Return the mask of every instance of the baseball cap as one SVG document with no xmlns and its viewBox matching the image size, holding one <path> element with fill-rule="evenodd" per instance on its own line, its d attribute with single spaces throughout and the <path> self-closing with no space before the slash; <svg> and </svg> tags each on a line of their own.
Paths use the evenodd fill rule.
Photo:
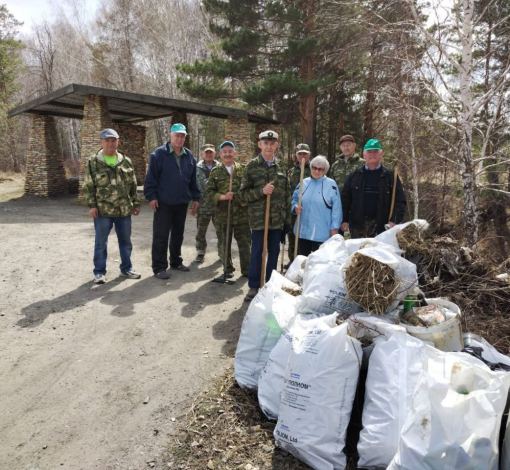
<svg viewBox="0 0 510 470">
<path fill-rule="evenodd" d="M 369 139 L 365 145 L 363 150 L 382 150 L 382 147 L 380 143 L 377 139 Z"/>
<path fill-rule="evenodd" d="M 296 153 L 311 153 L 308 145 L 304 143 L 301 143 L 296 146 Z"/>
<path fill-rule="evenodd" d="M 259 135 L 259 140 L 278 141 L 279 136 L 277 135 L 279 134 L 271 130 L 266 130 L 268 131 L 261 132 Z"/>
<path fill-rule="evenodd" d="M 186 135 L 187 135 L 186 127 L 182 124 L 180 123 L 176 123 L 171 126 L 170 133 L 182 133 Z"/>
<path fill-rule="evenodd" d="M 105 128 L 107 129 L 103 129 L 100 134 L 100 139 L 114 138 L 119 139 L 119 134 L 114 130 L 110 128 Z"/>
<path fill-rule="evenodd" d="M 235 149 L 235 146 L 233 142 L 229 141 L 224 141 L 224 142 L 220 144 L 219 148 L 220 150 L 224 147 L 226 146 L 230 146 L 234 148 L 232 149 Z"/>
<path fill-rule="evenodd" d="M 215 151 L 215 149 L 214 145 L 205 143 L 201 148 L 202 153 L 203 152 L 210 151 Z"/>
<path fill-rule="evenodd" d="M 341 137 L 339 142 L 340 144 L 345 141 L 349 141 L 355 143 L 355 138 L 351 135 L 345 135 Z"/>
</svg>

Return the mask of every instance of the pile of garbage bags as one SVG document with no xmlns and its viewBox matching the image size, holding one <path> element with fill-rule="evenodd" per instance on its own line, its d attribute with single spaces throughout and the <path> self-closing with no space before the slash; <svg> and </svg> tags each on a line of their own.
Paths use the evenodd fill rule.
<svg viewBox="0 0 510 470">
<path fill-rule="evenodd" d="M 257 389 L 259 404 L 264 414 L 276 423 L 274 434 L 275 444 L 317 470 L 340 470 L 346 467 L 345 447 L 348 427 L 360 377 L 366 378 L 361 430 L 357 447 L 359 457 L 358 468 L 400 470 L 510 470 L 510 427 L 504 418 L 510 386 L 510 358 L 501 354 L 482 338 L 470 334 L 462 336 L 459 307 L 445 299 L 422 299 L 430 308 L 417 311 L 430 323 L 414 325 L 402 322 L 404 299 L 417 288 L 416 266 L 402 258 L 396 235 L 403 226 L 397 226 L 373 239 L 344 240 L 339 234 L 334 236 L 308 257 L 298 256 L 284 276 L 274 271 L 270 280 L 251 302 L 243 322 L 234 362 L 236 382 L 243 388 Z M 345 286 L 345 269 L 353 255 L 360 252 L 387 261 L 399 282 L 398 298 L 383 316 L 364 311 L 350 299 Z M 289 294 L 297 287 L 303 288 L 300 296 Z M 427 222 L 419 220 L 412 222 L 423 228 Z M 505 440 L 500 439 L 508 428 Z"/>
</svg>

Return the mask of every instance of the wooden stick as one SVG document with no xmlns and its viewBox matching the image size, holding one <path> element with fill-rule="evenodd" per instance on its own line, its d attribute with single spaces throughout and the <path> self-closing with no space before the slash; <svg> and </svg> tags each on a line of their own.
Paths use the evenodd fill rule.
<svg viewBox="0 0 510 470">
<path fill-rule="evenodd" d="M 304 159 L 301 159 L 300 164 L 300 178 L 298 202 L 298 206 L 301 207 L 302 197 L 302 191 L 304 175 L 305 164 Z M 297 256 L 300 224 L 300 214 L 297 214 L 296 225 L 295 243 L 294 252 L 294 260 Z"/>
<path fill-rule="evenodd" d="M 393 214 L 395 200 L 396 194 L 396 189 L 398 180 L 399 166 L 398 162 L 397 162 L 394 167 L 394 182 L 392 190 L 392 196 L 389 215 L 388 224 L 391 220 L 391 218 Z"/>
<path fill-rule="evenodd" d="M 264 236 L 263 245 L 262 260 L 261 279 L 261 283 L 260 288 L 264 287 L 265 281 L 266 259 L 267 246 L 267 242 L 269 226 L 270 207 L 270 203 L 271 195 L 267 193 L 266 198 L 266 208 L 265 217 Z"/>
<path fill-rule="evenodd" d="M 228 200 L 227 217 L 226 238 L 225 242 L 224 257 L 224 281 L 226 278 L 226 268 L 228 261 L 228 245 L 230 230 L 229 223 L 230 225 L 231 205 L 232 200 L 230 199 Z M 235 168 L 233 165 L 231 168 L 230 175 L 229 188 L 229 192 L 232 192 L 233 180 L 233 176 Z"/>
</svg>

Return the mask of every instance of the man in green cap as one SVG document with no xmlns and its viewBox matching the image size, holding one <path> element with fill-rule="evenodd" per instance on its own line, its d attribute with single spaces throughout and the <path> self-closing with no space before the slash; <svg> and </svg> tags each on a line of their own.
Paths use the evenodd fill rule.
<svg viewBox="0 0 510 470">
<path fill-rule="evenodd" d="M 334 180 L 337 184 L 340 191 L 345 181 L 350 173 L 355 169 L 361 166 L 363 163 L 362 159 L 355 153 L 356 145 L 355 138 L 351 135 L 345 135 L 340 138 L 340 145 L 341 155 L 337 157 L 331 168 L 328 176 Z"/>
<path fill-rule="evenodd" d="M 197 215 L 197 224 L 196 245 L 197 255 L 195 261 L 197 263 L 203 263 L 207 247 L 206 233 L 211 220 L 214 227 L 216 228 L 214 213 L 215 213 L 215 205 L 211 198 L 206 196 L 206 191 L 208 180 L 212 170 L 219 164 L 215 159 L 216 154 L 215 147 L 211 144 L 204 144 L 201 149 L 202 160 L 197 163 L 197 181 L 198 187 L 201 193 L 201 197 Z M 218 244 L 218 250 L 220 253 L 220 247 Z"/>
<path fill-rule="evenodd" d="M 351 238 L 358 238 L 373 237 L 385 230 L 385 223 L 392 227 L 403 220 L 406 208 L 406 197 L 400 179 L 397 178 L 394 208 L 390 219 L 390 212 L 394 181 L 394 173 L 381 164 L 383 152 L 380 142 L 376 139 L 370 139 L 365 145 L 363 153 L 365 165 L 353 171 L 347 178 L 341 192 L 341 197 L 343 213 L 343 221 L 340 228 L 344 232 L 350 231 Z"/>
<path fill-rule="evenodd" d="M 290 183 L 290 190 L 292 195 L 293 193 L 300 182 L 301 166 L 300 167 L 302 159 L 304 163 L 304 178 L 307 178 L 311 176 L 310 166 L 309 163 L 311 155 L 310 149 L 308 145 L 304 143 L 301 143 L 296 146 L 296 164 L 289 170 L 288 175 Z M 287 270 L 294 259 L 295 237 L 293 230 L 290 230 L 287 235 L 289 242 L 288 252 L 289 262 L 283 267 Z M 291 227 L 294 227 L 297 217 L 297 216 L 291 213 Z"/>
<path fill-rule="evenodd" d="M 233 277 L 234 268 L 231 255 L 232 237 L 236 239 L 239 251 L 241 272 L 242 276 L 248 277 L 249 270 L 251 243 L 251 234 L 248 221 L 248 209 L 247 204 L 240 196 L 239 190 L 241 185 L 244 169 L 242 164 L 235 162 L 236 153 L 234 143 L 230 141 L 225 141 L 220 146 L 221 163 L 211 171 L 207 186 L 206 195 L 215 205 L 215 217 L 218 240 L 218 247 L 227 279 Z M 226 242 L 229 201 L 231 201 L 230 207 L 229 238 Z M 225 260 L 225 248 L 227 244 L 228 256 Z M 229 190 L 232 176 L 232 191 Z"/>
</svg>

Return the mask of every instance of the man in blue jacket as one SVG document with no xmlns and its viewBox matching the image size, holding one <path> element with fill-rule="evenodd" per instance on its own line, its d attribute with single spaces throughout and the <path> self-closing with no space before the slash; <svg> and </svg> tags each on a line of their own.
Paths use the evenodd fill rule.
<svg viewBox="0 0 510 470">
<path fill-rule="evenodd" d="M 183 146 L 187 134 L 186 127 L 181 123 L 172 125 L 170 132 L 170 141 L 155 150 L 150 157 L 147 174 L 144 186 L 144 194 L 154 212 L 152 252 L 152 268 L 155 276 L 161 279 L 168 279 L 167 245 L 170 252 L 170 268 L 181 271 L 189 271 L 188 267 L 183 264 L 181 254 L 188 203 L 193 200 L 192 207 L 190 213 L 195 214 L 198 209 L 201 194 L 197 184 L 196 173 L 196 160 L 191 151 Z"/>
</svg>

